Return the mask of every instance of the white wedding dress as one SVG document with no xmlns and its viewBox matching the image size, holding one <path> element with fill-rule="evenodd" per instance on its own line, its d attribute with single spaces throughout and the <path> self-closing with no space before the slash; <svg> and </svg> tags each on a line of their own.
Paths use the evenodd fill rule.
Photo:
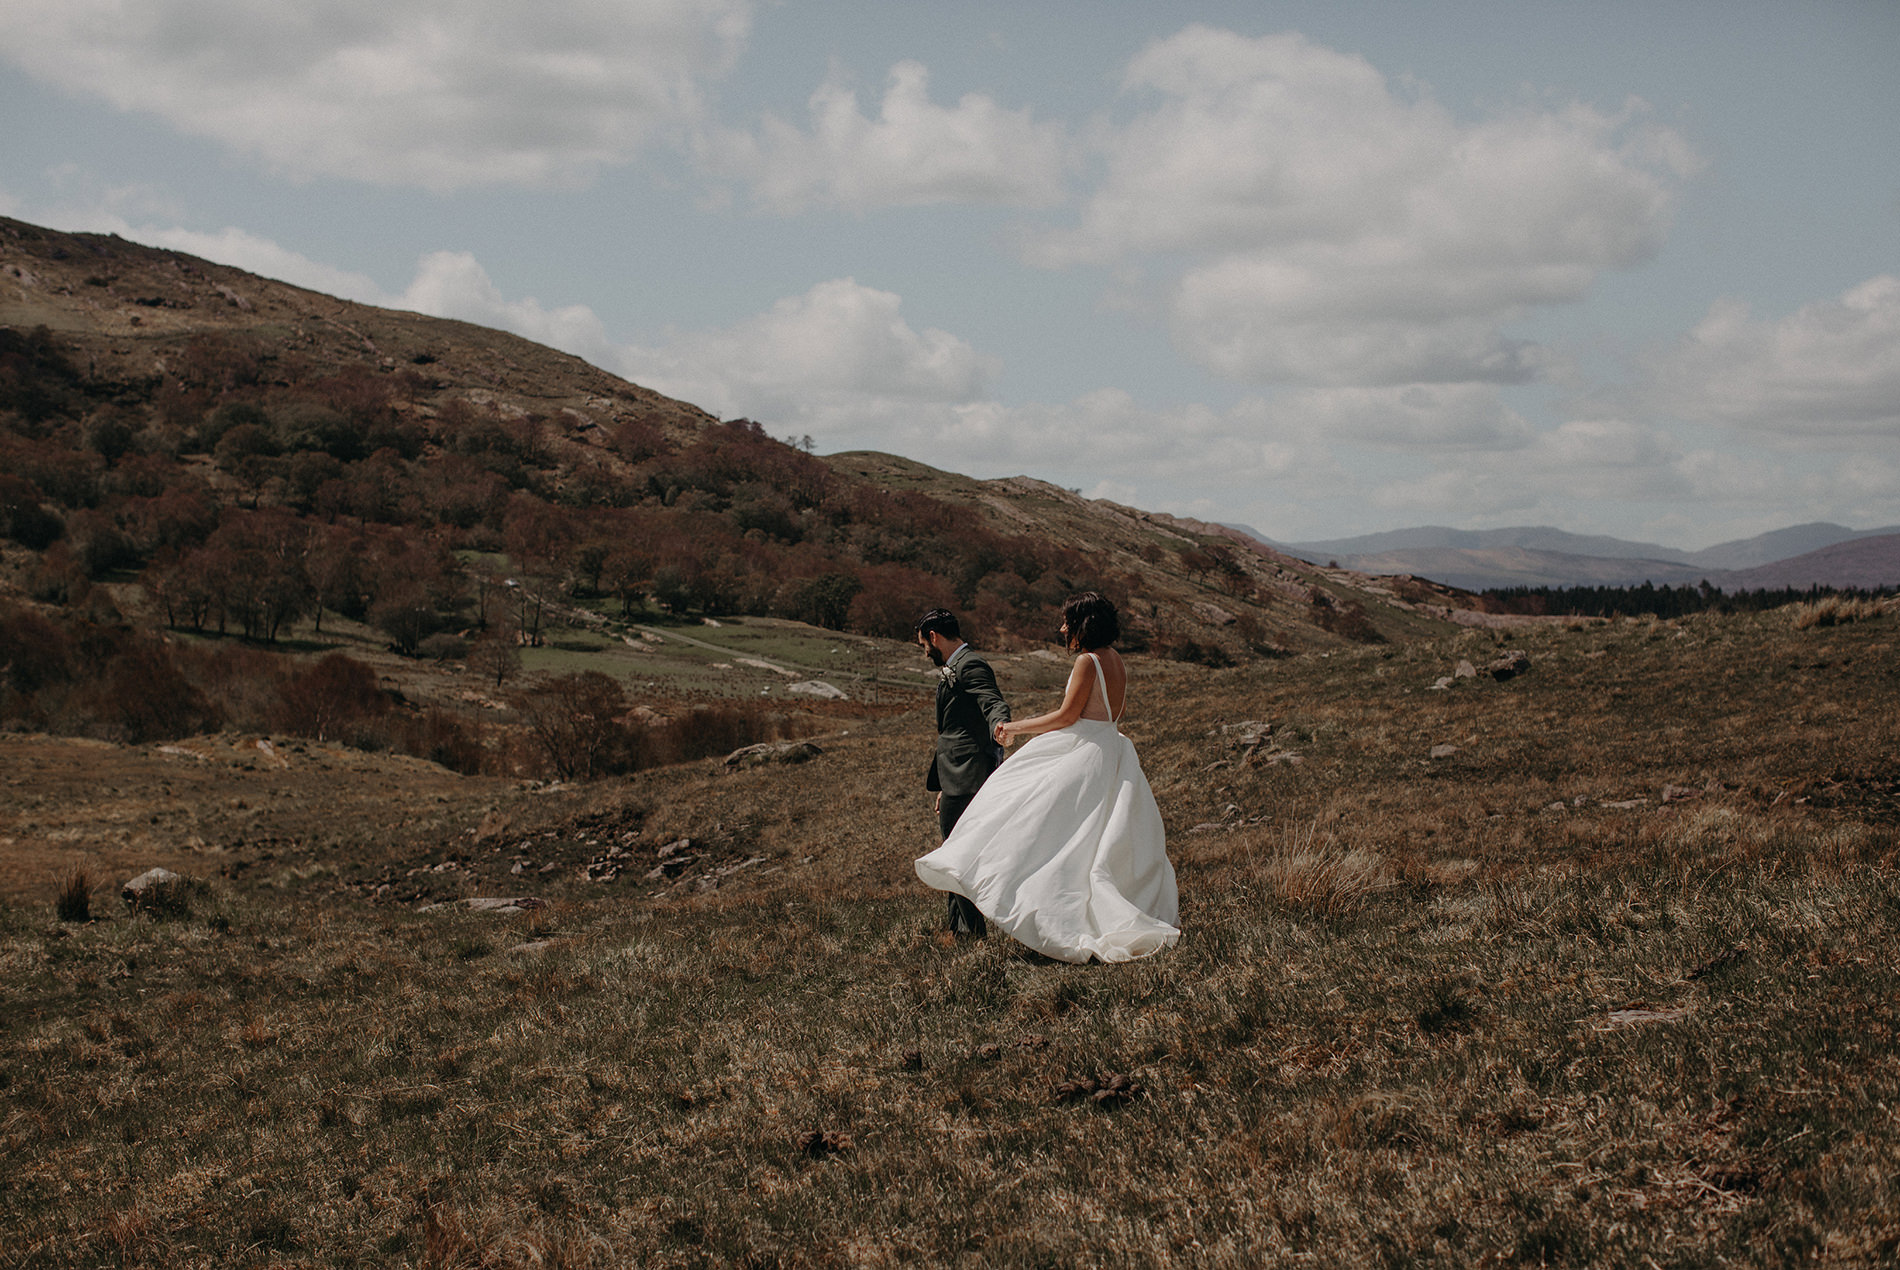
<svg viewBox="0 0 1900 1270">
<path fill-rule="evenodd" d="M 959 893 L 971 900 L 989 921 L 1037 952 L 1069 962 L 1124 962 L 1156 952 L 1178 941 L 1178 891 L 1166 850 L 1160 812 L 1133 747 L 1111 718 L 1087 719 L 1029 740 L 987 779 L 941 847 L 915 862 L 919 878 L 933 888 Z M 1104 715 L 1111 715 L 1100 660 L 1091 656 Z"/>
</svg>

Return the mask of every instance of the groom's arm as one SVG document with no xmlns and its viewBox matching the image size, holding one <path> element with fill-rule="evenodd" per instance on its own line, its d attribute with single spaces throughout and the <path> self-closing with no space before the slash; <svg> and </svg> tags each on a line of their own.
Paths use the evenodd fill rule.
<svg viewBox="0 0 1900 1270">
<path fill-rule="evenodd" d="M 974 697 L 993 734 L 996 725 L 1011 719 L 1010 708 L 998 689 L 993 671 L 986 661 L 972 660 L 964 670 L 961 679 L 963 688 Z"/>
</svg>

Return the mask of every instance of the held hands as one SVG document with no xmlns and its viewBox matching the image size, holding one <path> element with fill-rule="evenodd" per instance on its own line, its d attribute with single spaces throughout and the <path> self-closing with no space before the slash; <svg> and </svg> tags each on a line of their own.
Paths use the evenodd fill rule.
<svg viewBox="0 0 1900 1270">
<path fill-rule="evenodd" d="M 996 724 L 994 731 L 994 738 L 998 744 L 1007 747 L 1016 739 L 1010 728 L 1009 723 L 1005 722 Z"/>
</svg>

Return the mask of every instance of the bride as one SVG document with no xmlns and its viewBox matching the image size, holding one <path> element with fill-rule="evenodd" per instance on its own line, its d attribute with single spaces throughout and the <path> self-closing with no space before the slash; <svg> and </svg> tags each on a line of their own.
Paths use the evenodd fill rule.
<svg viewBox="0 0 1900 1270">
<path fill-rule="evenodd" d="M 964 895 L 992 922 L 1037 952 L 1069 962 L 1133 960 L 1172 945 L 1179 939 L 1177 883 L 1165 849 L 1160 813 L 1133 746 L 1115 726 L 1125 703 L 1127 673 L 1112 645 L 1121 632 L 1114 606 L 1097 592 L 1086 592 L 1066 602 L 1061 633 L 1077 656 L 1061 705 L 1047 714 L 997 725 L 996 740 L 1006 746 L 1024 737 L 1034 737 L 990 776 L 941 847 L 915 862 L 917 874 L 928 886 Z"/>
</svg>

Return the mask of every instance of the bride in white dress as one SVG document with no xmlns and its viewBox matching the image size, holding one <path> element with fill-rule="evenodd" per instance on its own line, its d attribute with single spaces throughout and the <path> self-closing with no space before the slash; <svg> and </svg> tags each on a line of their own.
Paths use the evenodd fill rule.
<svg viewBox="0 0 1900 1270">
<path fill-rule="evenodd" d="M 989 921 L 1041 954 L 1070 962 L 1122 962 L 1152 954 L 1177 942 L 1178 896 L 1160 813 L 1133 746 L 1116 728 L 1127 690 L 1124 664 L 1111 645 L 1120 632 L 1111 602 L 1090 591 L 1065 604 L 1062 632 L 1077 656 L 1061 706 L 1045 715 L 998 725 L 995 738 L 1003 745 L 1034 737 L 988 778 L 941 847 L 915 862 L 917 874 L 927 885 L 967 896 Z"/>
</svg>

